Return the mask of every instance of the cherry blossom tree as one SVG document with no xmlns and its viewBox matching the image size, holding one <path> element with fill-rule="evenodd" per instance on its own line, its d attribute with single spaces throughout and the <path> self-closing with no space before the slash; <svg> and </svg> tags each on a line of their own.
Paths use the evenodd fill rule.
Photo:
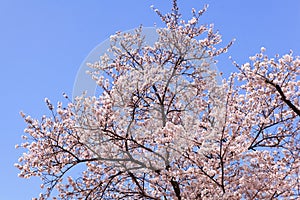
<svg viewBox="0 0 300 200">
<path fill-rule="evenodd" d="M 249 62 L 242 65 L 234 63 L 238 71 L 220 84 L 217 79 L 218 73 L 211 66 L 215 61 L 215 57 L 227 51 L 231 43 L 223 48 L 217 48 L 222 37 L 209 26 L 199 24 L 199 19 L 206 9 L 198 11 L 192 10 L 192 18 L 186 22 L 182 19 L 177 6 L 177 1 L 173 0 L 173 8 L 171 13 L 164 15 L 158 10 L 154 9 L 166 26 L 157 30 L 159 40 L 152 46 L 146 45 L 141 26 L 133 33 L 121 33 L 111 36 L 111 48 L 101 58 L 99 62 L 90 64 L 91 69 L 89 73 L 101 89 L 100 96 L 87 97 L 83 95 L 71 100 L 65 95 L 69 102 L 65 107 L 60 101 L 56 107 L 46 98 L 46 104 L 52 114 L 39 120 L 21 113 L 27 124 L 24 137 L 25 142 L 19 146 L 28 150 L 19 159 L 16 167 L 20 169 L 19 177 L 26 178 L 37 176 L 43 180 L 42 191 L 38 199 L 50 198 L 53 190 L 59 199 L 296 199 L 300 197 L 300 125 L 300 108 L 299 104 L 300 88 L 300 59 L 293 56 L 292 52 L 281 57 L 269 58 L 264 54 L 265 50 L 250 58 Z M 77 176 L 71 173 L 75 170 L 81 170 L 81 174 Z"/>
</svg>

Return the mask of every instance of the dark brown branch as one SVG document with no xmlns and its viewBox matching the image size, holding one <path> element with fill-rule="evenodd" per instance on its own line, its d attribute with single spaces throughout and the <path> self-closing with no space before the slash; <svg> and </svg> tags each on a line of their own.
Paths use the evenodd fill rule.
<svg viewBox="0 0 300 200">
<path fill-rule="evenodd" d="M 265 82 L 271 85 L 276 88 L 277 91 L 280 95 L 282 99 L 300 118 L 300 111 L 291 101 L 287 99 L 284 93 L 279 85 L 274 83 L 266 78 L 265 77 Z"/>
<path fill-rule="evenodd" d="M 181 197 L 179 184 L 174 178 L 173 176 L 170 181 L 173 187 L 174 193 L 175 191 L 176 197 L 179 199 L 177 200 L 181 200 Z"/>
</svg>

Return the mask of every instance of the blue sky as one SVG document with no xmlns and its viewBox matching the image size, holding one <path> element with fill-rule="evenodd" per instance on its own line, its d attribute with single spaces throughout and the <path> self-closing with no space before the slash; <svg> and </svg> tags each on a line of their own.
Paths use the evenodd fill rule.
<svg viewBox="0 0 300 200">
<path fill-rule="evenodd" d="M 22 180 L 17 177 L 18 170 L 12 166 L 23 152 L 20 150 L 14 150 L 14 145 L 22 142 L 20 138 L 26 125 L 18 114 L 20 109 L 36 118 L 44 114 L 50 114 L 44 103 L 44 98 L 48 97 L 52 102 L 63 100 L 62 93 L 66 92 L 71 97 L 73 84 L 78 69 L 84 59 L 93 48 L 118 30 L 128 30 L 140 25 L 151 26 L 156 22 L 159 27 L 160 23 L 158 16 L 149 8 L 152 4 L 164 11 L 168 11 L 171 7 L 171 0 L 112 0 L 108 1 L 92 0 L 85 1 L 81 0 L 0 0 L 0 58 L 1 62 L 0 83 L 0 107 L 1 111 L 0 120 L 0 132 L 2 136 L 0 143 L 1 152 L 0 173 L 2 180 L 0 184 L 0 199 L 28 199 L 39 194 L 39 179 Z M 190 9 L 194 7 L 200 9 L 206 3 L 210 5 L 208 11 L 202 19 L 203 23 L 213 23 L 223 36 L 224 45 L 235 37 L 236 41 L 226 55 L 220 57 L 218 66 L 221 71 L 225 72 L 225 76 L 235 70 L 227 58 L 231 55 L 239 63 L 247 62 L 249 56 L 258 52 L 261 46 L 266 47 L 269 55 L 288 53 L 290 49 L 294 50 L 295 55 L 300 55 L 300 0 L 294 0 L 283 1 L 279 0 L 253 0 L 249 1 L 233 0 L 222 1 L 204 0 L 178 0 L 184 17 L 190 17 Z"/>
</svg>

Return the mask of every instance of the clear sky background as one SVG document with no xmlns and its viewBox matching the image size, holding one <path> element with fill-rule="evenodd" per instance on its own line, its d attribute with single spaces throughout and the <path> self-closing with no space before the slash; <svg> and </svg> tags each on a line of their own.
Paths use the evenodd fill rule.
<svg viewBox="0 0 300 200">
<path fill-rule="evenodd" d="M 39 179 L 22 180 L 17 177 L 18 171 L 13 165 L 21 154 L 23 150 L 14 150 L 15 144 L 22 142 L 21 137 L 25 124 L 19 114 L 20 109 L 34 117 L 39 117 L 44 114 L 49 114 L 43 100 L 46 96 L 53 102 L 63 100 L 62 93 L 66 92 L 71 97 L 73 84 L 78 69 L 84 59 L 93 48 L 118 30 L 126 30 L 134 28 L 142 24 L 146 26 L 161 25 L 159 18 L 149 7 L 153 4 L 164 12 L 171 9 L 171 0 L 111 0 L 107 1 L 95 0 L 0 0 L 0 112 L 0 149 L 1 156 L 0 167 L 0 199 L 19 200 L 26 200 L 38 195 L 40 191 L 39 187 L 40 183 Z M 295 55 L 300 55 L 300 0 L 221 0 L 217 1 L 209 0 L 179 0 L 179 4 L 185 18 L 190 17 L 191 8 L 201 9 L 204 4 L 210 4 L 208 11 L 201 20 L 204 24 L 213 23 L 223 36 L 224 45 L 236 37 L 236 41 L 227 54 L 219 58 L 218 68 L 227 76 L 235 70 L 227 58 L 231 56 L 241 64 L 248 61 L 248 57 L 258 52 L 261 46 L 267 47 L 267 52 L 270 56 L 287 53 L 293 48 Z"/>
</svg>

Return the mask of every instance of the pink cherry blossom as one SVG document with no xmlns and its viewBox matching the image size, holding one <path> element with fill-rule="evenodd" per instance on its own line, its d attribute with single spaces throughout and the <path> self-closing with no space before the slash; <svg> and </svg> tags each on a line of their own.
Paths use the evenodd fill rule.
<svg viewBox="0 0 300 200">
<path fill-rule="evenodd" d="M 300 59 L 291 53 L 273 58 L 268 58 L 263 47 L 257 55 L 251 56 L 249 62 L 241 65 L 235 64 L 237 71 L 221 84 L 217 80 L 217 73 L 210 67 L 216 56 L 227 51 L 231 43 L 220 49 L 215 48 L 221 41 L 221 36 L 215 32 L 212 25 L 198 25 L 199 19 L 207 7 L 200 11 L 192 10 L 192 19 L 185 24 L 178 10 L 177 1 L 173 0 L 173 8 L 172 13 L 164 15 L 158 10 L 154 9 L 167 27 L 156 30 L 160 39 L 152 46 L 145 45 L 141 27 L 133 33 L 117 33 L 111 37 L 110 54 L 103 55 L 98 63 L 90 64 L 91 70 L 88 72 L 102 90 L 99 97 L 77 96 L 74 101 L 69 100 L 67 94 L 62 94 L 70 102 L 66 105 L 60 102 L 55 107 L 48 98 L 44 100 L 50 111 L 50 116 L 43 116 L 40 121 L 20 112 L 27 125 L 23 138 L 24 143 L 15 147 L 27 149 L 15 165 L 20 171 L 19 177 L 24 178 L 39 176 L 42 181 L 40 196 L 34 199 L 46 199 L 57 193 L 53 199 L 284 199 L 300 199 L 300 150 L 300 121 L 300 78 Z M 81 174 L 76 177 L 69 174 L 74 169 L 82 169 Z"/>
</svg>

